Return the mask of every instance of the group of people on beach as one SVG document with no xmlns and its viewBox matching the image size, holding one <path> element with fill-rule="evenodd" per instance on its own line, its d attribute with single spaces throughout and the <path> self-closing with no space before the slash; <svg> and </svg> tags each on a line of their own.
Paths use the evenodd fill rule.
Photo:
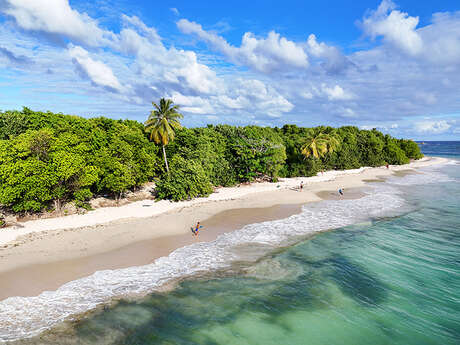
<svg viewBox="0 0 460 345">
<path fill-rule="evenodd" d="M 304 183 L 305 182 L 301 181 L 299 187 L 299 192 L 302 192 L 303 190 Z M 340 195 L 341 196 L 345 195 L 344 194 L 344 188 L 339 188 L 338 192 Z"/>
<path fill-rule="evenodd" d="M 204 226 L 200 225 L 200 222 L 197 222 L 196 226 L 194 228 L 192 227 L 191 229 L 193 236 L 198 236 L 199 234 L 200 229 Z M 344 196 L 344 191 L 345 189 L 343 187 L 338 189 L 338 193 L 340 196 Z M 299 192 L 302 192 L 304 187 L 304 181 L 301 181 L 299 187 Z M 386 168 L 389 169 L 389 164 L 386 164 Z M 324 170 L 321 170 L 321 173 L 324 174 Z M 279 186 L 280 185 L 276 186 L 279 187 Z"/>
</svg>

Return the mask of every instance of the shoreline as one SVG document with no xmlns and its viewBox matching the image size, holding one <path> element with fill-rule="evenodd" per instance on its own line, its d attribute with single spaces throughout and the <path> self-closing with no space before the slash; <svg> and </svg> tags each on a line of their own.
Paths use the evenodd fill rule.
<svg viewBox="0 0 460 345">
<path fill-rule="evenodd" d="M 150 213 L 157 213 L 156 217 L 146 216 L 142 213 L 136 217 L 121 219 L 104 224 L 94 224 L 89 227 L 70 227 L 45 231 L 41 230 L 42 220 L 28 222 L 23 229 L 32 230 L 31 223 L 38 223 L 37 231 L 29 231 L 26 235 L 9 242 L 6 248 L 0 248 L 0 300 L 13 296 L 31 296 L 47 290 L 53 290 L 65 283 L 104 269 L 113 269 L 148 264 L 178 248 L 197 242 L 208 242 L 214 240 L 220 234 L 238 229 L 245 225 L 275 219 L 285 218 L 293 214 L 299 213 L 303 204 L 328 199 L 338 199 L 337 188 L 345 188 L 345 198 L 358 198 L 364 195 L 359 189 L 366 186 L 366 181 L 381 180 L 398 172 L 403 174 L 414 172 L 416 168 L 446 162 L 444 158 L 428 158 L 401 166 L 393 166 L 388 170 L 384 168 L 363 168 L 350 172 L 327 172 L 323 175 L 307 178 L 297 178 L 285 179 L 279 183 L 263 183 L 245 186 L 220 189 L 205 201 L 195 200 L 178 203 L 170 203 L 173 207 L 165 208 L 164 203 Z M 205 227 L 198 238 L 191 236 L 189 227 L 199 219 Z M 304 191 L 300 192 L 291 189 L 299 185 L 300 181 L 304 181 Z M 50 220 L 60 220 L 65 227 L 67 221 L 75 217 L 69 216 Z M 168 228 L 168 235 L 161 230 Z M 129 208 L 130 204 L 119 208 Z M 116 212 L 118 208 L 109 208 Z"/>
</svg>

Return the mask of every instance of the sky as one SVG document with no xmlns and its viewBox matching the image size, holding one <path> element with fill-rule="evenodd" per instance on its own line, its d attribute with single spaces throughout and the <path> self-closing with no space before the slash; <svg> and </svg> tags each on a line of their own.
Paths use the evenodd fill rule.
<svg viewBox="0 0 460 345">
<path fill-rule="evenodd" d="M 229 1 L 71 0 L 0 0 L 0 110 L 21 109 L 24 105 L 34 110 L 60 112 L 88 117 L 97 116 L 145 121 L 154 103 L 163 97 L 172 99 L 184 113 L 183 125 L 191 127 L 222 123 L 237 125 L 281 126 L 288 123 L 303 126 L 329 125 L 334 127 L 352 125 L 364 129 L 376 128 L 391 135 L 419 140 L 460 140 L 460 2 L 456 0 L 419 1 L 411 0 L 300 1 L 238 0 Z"/>
</svg>

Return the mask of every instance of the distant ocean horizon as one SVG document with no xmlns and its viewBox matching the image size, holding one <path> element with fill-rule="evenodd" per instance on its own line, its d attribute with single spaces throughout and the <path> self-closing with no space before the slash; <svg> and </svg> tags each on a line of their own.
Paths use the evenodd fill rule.
<svg viewBox="0 0 460 345">
<path fill-rule="evenodd" d="M 305 205 L 300 214 L 284 219 L 249 225 L 240 230 L 222 236 L 213 242 L 199 244 L 177 251 L 173 260 L 165 258 L 162 263 L 164 271 L 149 272 L 151 280 L 176 271 L 175 262 L 183 264 L 176 269 L 184 276 L 191 275 L 170 292 L 150 294 L 139 300 L 121 300 L 113 305 L 91 312 L 79 321 L 63 323 L 38 336 L 21 340 L 20 344 L 262 344 L 341 344 L 348 345 L 373 344 L 428 345 L 432 344 L 455 345 L 460 338 L 460 186 L 460 142 L 427 142 L 419 147 L 425 155 L 449 157 L 448 163 L 419 169 L 419 173 L 389 178 L 386 182 L 369 184 L 373 188 L 359 200 L 325 201 Z M 124 279 L 127 291 L 140 289 L 139 271 L 126 269 L 120 277 Z M 58 316 L 60 307 L 53 306 L 57 296 L 51 293 L 43 297 Z M 199 275 L 187 270 L 191 262 L 198 262 L 204 269 Z M 75 289 L 84 289 L 89 282 L 75 283 Z M 34 310 L 33 300 L 28 300 L 27 308 Z M 30 326 L 32 320 L 15 320 Z M 2 333 L 0 339 L 13 339 L 13 334 L 8 338 Z M 316 233 L 329 228 L 334 231 Z M 110 277 L 117 278 L 117 270 Z"/>
<path fill-rule="evenodd" d="M 460 151 L 460 141 L 415 141 L 418 143 L 421 150 L 423 154 L 430 156 L 431 155 L 444 156 L 442 157 L 449 156 L 458 156 Z"/>
</svg>

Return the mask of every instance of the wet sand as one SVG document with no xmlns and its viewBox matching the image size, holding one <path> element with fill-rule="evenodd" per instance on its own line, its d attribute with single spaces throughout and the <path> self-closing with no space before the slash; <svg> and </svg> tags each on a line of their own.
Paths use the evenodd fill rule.
<svg viewBox="0 0 460 345">
<path fill-rule="evenodd" d="M 413 174 L 418 174 L 420 173 L 416 171 L 411 169 L 406 169 L 408 170 L 401 170 L 395 171 L 393 172 L 394 176 L 401 177 L 402 177 Z"/>
<path fill-rule="evenodd" d="M 131 244 L 111 251 L 69 260 L 31 265 L 0 273 L 0 300 L 13 296 L 34 296 L 46 290 L 55 290 L 66 282 L 87 276 L 97 271 L 111 269 L 117 269 L 148 264 L 160 257 L 167 255 L 176 249 L 197 242 L 211 242 L 221 234 L 239 229 L 245 225 L 255 223 L 285 218 L 300 212 L 302 204 L 285 204 L 266 208 L 245 208 L 226 210 L 202 222 L 203 228 L 198 236 L 193 236 L 191 232 L 186 234 L 161 237 Z"/>
<path fill-rule="evenodd" d="M 376 178 L 374 179 L 364 179 L 363 182 L 370 183 L 378 183 L 385 182 L 385 178 Z"/>
<path fill-rule="evenodd" d="M 352 200 L 361 198 L 366 195 L 364 191 L 364 189 L 352 188 L 354 189 L 343 189 L 343 195 L 339 194 L 338 190 L 334 191 L 321 191 L 316 193 L 317 196 L 324 200 Z"/>
</svg>

